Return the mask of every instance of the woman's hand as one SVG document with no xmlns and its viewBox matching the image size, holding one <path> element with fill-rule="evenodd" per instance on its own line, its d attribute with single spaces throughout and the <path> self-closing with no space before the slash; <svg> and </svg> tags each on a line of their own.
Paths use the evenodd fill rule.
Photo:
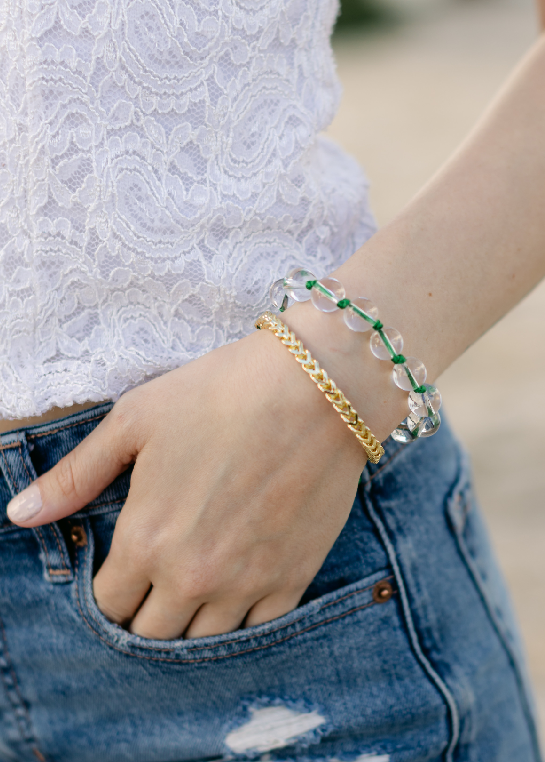
<svg viewBox="0 0 545 762">
<path fill-rule="evenodd" d="M 42 508 L 20 526 L 32 527 L 66 517 L 88 504 L 122 471 L 135 462 L 128 498 L 117 521 L 110 553 L 96 576 L 93 587 L 98 606 L 109 619 L 144 637 L 162 639 L 203 637 L 265 622 L 294 609 L 347 520 L 365 461 L 363 449 L 319 391 L 276 338 L 265 330 L 207 355 L 125 394 L 91 435 L 28 489 Z M 10 516 L 17 518 L 13 507 L 24 492 L 11 503 Z"/>
</svg>

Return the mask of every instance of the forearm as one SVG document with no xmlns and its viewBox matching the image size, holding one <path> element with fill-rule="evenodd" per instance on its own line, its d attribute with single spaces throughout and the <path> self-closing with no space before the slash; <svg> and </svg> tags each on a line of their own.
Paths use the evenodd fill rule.
<svg viewBox="0 0 545 762">
<path fill-rule="evenodd" d="M 471 136 L 438 174 L 390 225 L 386 226 L 333 275 L 344 283 L 348 296 L 366 295 L 379 306 L 381 321 L 400 330 L 405 339 L 404 354 L 417 356 L 426 364 L 430 382 L 524 296 L 545 274 L 545 38 L 531 50 Z M 367 347 L 369 334 L 351 334 L 338 316 L 321 316 L 307 303 L 285 313 L 293 328 L 300 331 L 316 352 L 321 352 L 325 368 L 328 361 L 353 402 L 378 429 L 378 437 L 405 415 L 407 395 L 384 383 L 389 369 L 371 357 Z M 373 395 L 380 395 L 380 405 L 372 402 Z M 382 413 L 388 404 L 392 414 Z"/>
<path fill-rule="evenodd" d="M 538 12 L 539 19 L 540 23 L 541 30 L 545 30 L 545 0 L 537 0 Z"/>
</svg>

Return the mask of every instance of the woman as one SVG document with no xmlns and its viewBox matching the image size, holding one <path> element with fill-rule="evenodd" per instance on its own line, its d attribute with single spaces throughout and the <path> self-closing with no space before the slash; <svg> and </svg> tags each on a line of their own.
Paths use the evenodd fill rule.
<svg viewBox="0 0 545 762">
<path fill-rule="evenodd" d="M 253 321 L 267 305 L 267 287 L 297 264 L 342 281 L 349 297 L 368 296 L 379 306 L 381 319 L 402 331 L 408 353 L 424 360 L 431 382 L 545 275 L 543 222 L 545 38 L 535 45 L 474 133 L 445 167 L 394 222 L 375 234 L 359 169 L 319 132 L 331 120 L 339 97 L 328 40 L 337 7 L 333 1 L 286 0 L 234 2 L 72 4 L 12 6 L 4 18 L 2 48 L 4 148 L 1 410 L 6 422 L 1 440 L 2 570 L 2 759 L 151 761 L 247 758 L 437 762 L 441 760 L 540 760 L 515 624 L 475 506 L 466 459 L 445 423 L 435 436 L 404 445 L 388 437 L 407 414 L 407 398 L 368 350 L 368 333 L 348 331 L 340 314 L 320 314 L 309 302 L 292 305 L 282 317 L 360 412 L 386 451 L 378 465 L 367 464 L 358 441 L 270 331 L 252 332 Z M 72 404 L 51 420 L 26 420 Z"/>
</svg>

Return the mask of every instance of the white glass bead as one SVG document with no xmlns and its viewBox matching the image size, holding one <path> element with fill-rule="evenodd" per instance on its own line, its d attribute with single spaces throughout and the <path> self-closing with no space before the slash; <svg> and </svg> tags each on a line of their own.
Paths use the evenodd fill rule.
<svg viewBox="0 0 545 762">
<path fill-rule="evenodd" d="M 426 417 L 429 413 L 428 407 L 429 408 L 436 412 L 441 408 L 442 402 L 441 394 L 437 388 L 431 385 L 426 385 L 426 393 L 410 392 L 408 400 L 409 407 L 411 411 L 420 417 Z"/>
<path fill-rule="evenodd" d="M 287 275 L 283 282 L 283 286 L 285 290 L 291 298 L 298 302 L 304 302 L 311 298 L 311 291 L 305 287 L 308 280 L 316 280 L 316 276 L 312 273 L 302 268 L 297 267 L 291 270 Z"/>
<path fill-rule="evenodd" d="M 345 324 L 353 331 L 362 332 L 369 331 L 373 325 L 356 313 L 352 308 L 352 303 L 358 307 L 375 321 L 378 319 L 378 308 L 368 299 L 364 297 L 357 297 L 351 300 L 351 304 L 344 311 L 343 316 Z"/>
<path fill-rule="evenodd" d="M 311 299 L 314 306 L 319 310 L 326 313 L 335 311 L 338 308 L 336 303 L 345 297 L 345 292 L 344 288 L 340 282 L 333 278 L 325 278 L 319 282 L 329 293 L 328 295 L 324 294 L 315 287 L 311 290 Z"/>
<path fill-rule="evenodd" d="M 439 428 L 441 424 L 441 418 L 438 412 L 432 417 L 425 417 L 421 419 L 418 425 L 417 430 L 417 435 L 419 438 L 423 438 L 431 436 L 436 433 Z"/>
<path fill-rule="evenodd" d="M 406 422 L 402 422 L 391 434 L 391 437 L 396 441 L 402 443 L 406 443 L 412 441 L 413 437 L 409 428 Z"/>
<path fill-rule="evenodd" d="M 412 391 L 412 385 L 405 369 L 408 368 L 417 384 L 420 385 L 425 382 L 427 374 L 426 368 L 422 362 L 416 358 L 412 357 L 407 357 L 405 363 L 395 365 L 393 371 L 393 376 L 395 384 L 400 388 L 406 391 Z"/>
<path fill-rule="evenodd" d="M 388 350 L 384 344 L 378 331 L 374 331 L 371 336 L 370 343 L 371 351 L 378 359 L 385 360 L 390 360 L 391 356 Z M 396 354 L 400 354 L 403 348 L 403 338 L 397 329 L 389 327 L 381 329 L 385 335 L 386 335 Z"/>
</svg>

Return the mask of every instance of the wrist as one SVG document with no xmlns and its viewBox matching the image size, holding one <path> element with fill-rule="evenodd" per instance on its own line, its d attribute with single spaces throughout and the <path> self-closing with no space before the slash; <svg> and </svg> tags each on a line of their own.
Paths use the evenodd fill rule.
<svg viewBox="0 0 545 762">
<path fill-rule="evenodd" d="M 298 337 L 343 392 L 354 408 L 379 441 L 384 441 L 392 431 L 407 415 L 407 394 L 393 384 L 390 363 L 381 362 L 372 356 L 369 347 L 370 331 L 360 333 L 349 330 L 343 322 L 341 310 L 327 314 L 317 311 L 310 302 L 294 304 L 283 315 L 282 319 Z"/>
<path fill-rule="evenodd" d="M 338 457 L 341 453 L 345 467 L 352 467 L 355 478 L 361 473 L 366 461 L 365 453 L 359 441 L 319 388 L 309 377 L 295 357 L 271 331 L 263 329 L 238 342 L 249 350 L 253 359 L 252 367 L 245 371 L 245 388 L 249 397 L 253 395 L 259 383 L 259 404 L 275 435 L 275 446 L 289 449 L 296 441 L 296 447 L 317 454 L 325 449 Z"/>
</svg>

